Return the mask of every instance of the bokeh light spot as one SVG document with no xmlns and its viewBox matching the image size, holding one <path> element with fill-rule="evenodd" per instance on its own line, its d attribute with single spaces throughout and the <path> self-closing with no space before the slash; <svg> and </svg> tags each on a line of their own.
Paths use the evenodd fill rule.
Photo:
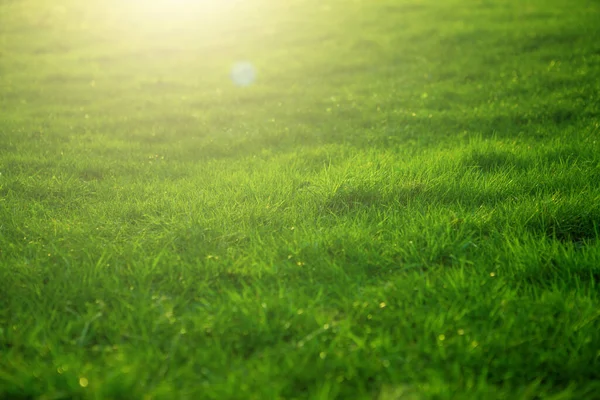
<svg viewBox="0 0 600 400">
<path fill-rule="evenodd" d="M 245 61 L 235 63 L 232 67 L 230 76 L 233 82 L 236 86 L 244 87 L 249 86 L 255 82 L 256 78 L 256 71 L 252 63 Z"/>
</svg>

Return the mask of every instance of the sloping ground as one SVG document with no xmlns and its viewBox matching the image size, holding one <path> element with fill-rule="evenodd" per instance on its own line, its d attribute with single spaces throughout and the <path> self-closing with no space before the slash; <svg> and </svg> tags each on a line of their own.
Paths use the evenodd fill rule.
<svg viewBox="0 0 600 400">
<path fill-rule="evenodd" d="M 591 399 L 600 397 L 600 185 L 600 3 L 589 1 L 432 1 L 317 1 L 177 2 L 179 9 L 155 2 L 99 2 L 6 0 L 0 3 L 0 398 L 140 398 L 153 399 L 346 398 L 409 399 L 448 398 Z M 257 70 L 256 84 L 241 89 L 230 82 L 230 67 L 239 60 L 249 60 Z"/>
</svg>

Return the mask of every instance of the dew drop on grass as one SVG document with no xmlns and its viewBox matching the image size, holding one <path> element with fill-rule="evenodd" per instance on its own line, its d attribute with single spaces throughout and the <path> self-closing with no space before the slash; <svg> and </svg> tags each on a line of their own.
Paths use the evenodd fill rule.
<svg viewBox="0 0 600 400">
<path fill-rule="evenodd" d="M 83 377 L 82 376 L 79 380 L 79 382 L 80 386 L 85 388 L 86 387 L 88 386 L 89 382 L 87 378 Z"/>
</svg>

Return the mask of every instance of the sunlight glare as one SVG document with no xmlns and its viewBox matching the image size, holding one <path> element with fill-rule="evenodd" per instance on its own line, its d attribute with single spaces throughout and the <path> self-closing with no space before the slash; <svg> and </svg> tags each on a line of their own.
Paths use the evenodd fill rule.
<svg viewBox="0 0 600 400">
<path fill-rule="evenodd" d="M 188 17 L 192 15 L 199 15 L 208 16 L 211 14 L 219 14 L 230 11 L 239 0 L 132 0 L 136 9 L 150 17 L 158 19 L 162 19 L 175 20 Z"/>
</svg>

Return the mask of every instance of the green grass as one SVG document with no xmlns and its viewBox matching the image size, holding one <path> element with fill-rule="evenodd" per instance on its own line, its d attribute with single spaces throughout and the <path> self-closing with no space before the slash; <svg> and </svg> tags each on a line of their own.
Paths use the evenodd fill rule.
<svg viewBox="0 0 600 400">
<path fill-rule="evenodd" d="M 600 2 L 588 0 L 469 0 L 287 1 L 247 0 L 228 12 L 187 12 L 175 17 L 154 18 L 133 2 L 0 0 L 0 399 L 351 399 L 600 399 Z M 249 59 L 259 71 L 256 83 L 243 89 L 232 85 L 228 73 L 233 62 Z"/>
</svg>

